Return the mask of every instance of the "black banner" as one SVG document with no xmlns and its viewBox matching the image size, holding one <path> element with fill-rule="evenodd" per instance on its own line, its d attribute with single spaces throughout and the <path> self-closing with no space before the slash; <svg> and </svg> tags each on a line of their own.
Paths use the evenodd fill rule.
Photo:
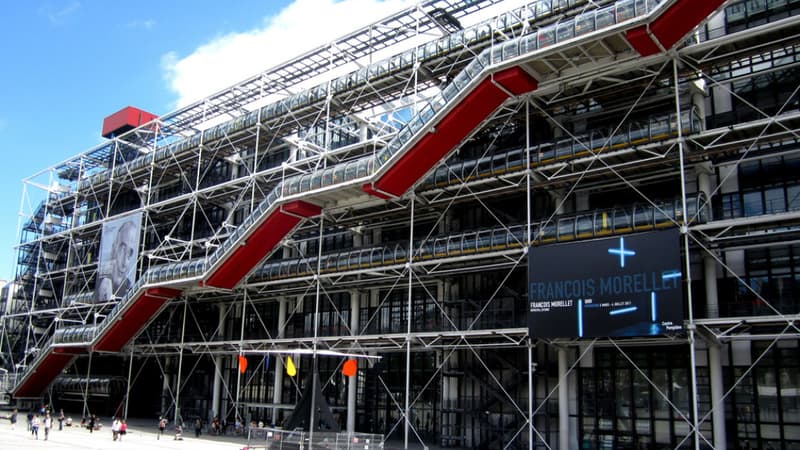
<svg viewBox="0 0 800 450">
<path fill-rule="evenodd" d="M 529 253 L 529 332 L 532 337 L 551 338 L 646 336 L 675 333 L 683 330 L 683 281 L 680 259 L 680 236 L 677 229 L 672 229 L 589 241 L 533 247 Z"/>
</svg>

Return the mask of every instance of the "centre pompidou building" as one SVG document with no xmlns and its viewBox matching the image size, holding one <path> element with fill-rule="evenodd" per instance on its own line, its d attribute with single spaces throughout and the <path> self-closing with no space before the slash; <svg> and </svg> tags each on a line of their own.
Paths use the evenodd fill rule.
<svg viewBox="0 0 800 450">
<path fill-rule="evenodd" d="M 514 6 L 502 1 L 430 0 L 399 12 L 176 111 L 159 116 L 129 107 L 104 121 L 105 142 L 26 179 L 15 281 L 2 310 L 2 363 L 10 375 L 9 389 L 19 405 L 47 402 L 70 411 L 115 415 L 285 425 L 308 393 L 312 396 L 310 424 L 324 403 L 327 428 L 385 435 L 388 445 L 487 449 L 800 448 L 800 228 L 800 60 L 800 0 L 541 0 Z"/>
</svg>

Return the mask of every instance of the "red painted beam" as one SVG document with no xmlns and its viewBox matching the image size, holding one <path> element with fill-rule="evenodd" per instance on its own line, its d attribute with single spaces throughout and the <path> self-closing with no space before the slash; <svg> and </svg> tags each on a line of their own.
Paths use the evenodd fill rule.
<svg viewBox="0 0 800 450">
<path fill-rule="evenodd" d="M 656 40 L 665 50 L 671 48 L 723 4 L 725 0 L 678 0 L 650 23 L 650 34 L 645 26 L 638 27 L 627 32 L 627 39 L 636 51 L 643 56 L 647 56 L 657 53 L 661 50 L 656 44 Z"/>
<path fill-rule="evenodd" d="M 628 41 L 641 56 L 649 56 L 657 53 L 661 50 L 651 37 L 646 26 L 641 26 L 634 29 L 628 30 L 626 34 Z"/>
<path fill-rule="evenodd" d="M 512 93 L 517 96 L 536 90 L 538 87 L 538 82 L 531 76 L 521 68 L 516 66 L 497 73 L 493 77 L 494 81 L 499 84 Z"/>
<path fill-rule="evenodd" d="M 405 192 L 477 127 L 488 116 L 508 98 L 508 92 L 518 95 L 537 89 L 537 81 L 519 67 L 513 67 L 497 73 L 490 78 L 485 79 L 446 115 L 435 127 L 410 149 L 386 172 L 371 185 L 365 185 L 362 189 L 368 193 L 380 192 L 383 199 L 386 195 L 400 196 Z"/>
<path fill-rule="evenodd" d="M 366 184 L 362 185 L 362 190 L 368 194 L 382 199 L 385 200 L 392 198 L 392 196 L 381 192 L 375 189 L 373 185 L 374 184 Z"/>
<path fill-rule="evenodd" d="M 15 388 L 14 396 L 18 398 L 37 397 L 41 395 L 55 378 L 59 375 L 70 362 L 74 356 L 72 353 L 60 352 L 53 349 L 47 349 L 48 354 L 32 369 L 33 371 L 22 383 Z"/>
<path fill-rule="evenodd" d="M 295 215 L 307 218 L 318 216 L 321 214 L 321 207 L 311 203 L 303 201 L 294 201 L 284 204 L 281 208 L 282 210 Z"/>
<path fill-rule="evenodd" d="M 171 297 L 166 297 L 149 295 L 149 290 L 140 296 L 132 300 L 132 304 L 128 308 L 120 317 L 107 319 L 108 320 L 114 320 L 114 322 L 106 331 L 102 336 L 98 336 L 98 341 L 94 348 L 97 351 L 112 352 L 118 352 L 136 335 L 141 331 L 144 327 Z M 171 290 L 179 294 L 181 292 L 176 290 Z"/>
<path fill-rule="evenodd" d="M 183 292 L 180 290 L 164 287 L 156 287 L 147 289 L 145 295 L 152 297 L 162 298 L 167 299 L 171 299 L 177 297 Z"/>
<path fill-rule="evenodd" d="M 211 286 L 230 289 L 237 285 L 260 261 L 264 259 L 302 219 L 294 214 L 288 214 L 279 210 L 272 212 L 268 218 L 249 236 L 244 244 L 236 248 L 233 252 L 208 279 L 205 284 Z M 293 207 L 293 211 L 312 212 L 310 207 Z"/>
<path fill-rule="evenodd" d="M 663 14 L 653 21 L 651 28 L 655 36 L 665 49 L 671 48 L 719 7 L 725 0 L 679 0 L 668 8 Z"/>
</svg>

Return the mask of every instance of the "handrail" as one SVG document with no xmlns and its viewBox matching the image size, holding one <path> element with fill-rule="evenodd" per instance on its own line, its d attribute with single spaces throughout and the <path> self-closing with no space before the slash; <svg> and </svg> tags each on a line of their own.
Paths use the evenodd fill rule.
<svg viewBox="0 0 800 450">
<path fill-rule="evenodd" d="M 678 132 L 675 119 L 675 113 L 649 116 L 645 124 L 637 128 L 633 123 L 623 131 L 619 131 L 609 139 L 610 130 L 607 134 L 597 130 L 571 138 L 561 139 L 539 144 L 531 148 L 529 164 L 525 165 L 525 148 L 519 147 L 480 158 L 460 161 L 439 166 L 423 183 L 423 189 L 431 189 L 470 180 L 522 171 L 528 168 L 539 167 L 614 150 L 665 140 L 677 136 Z M 702 131 L 703 127 L 702 120 L 695 109 L 681 111 L 682 134 L 687 135 Z"/>
<path fill-rule="evenodd" d="M 81 190 L 105 182 L 111 177 L 115 177 L 144 168 L 154 162 L 159 162 L 198 146 L 202 142 L 207 145 L 225 137 L 229 133 L 234 133 L 253 126 L 259 121 L 270 121 L 281 117 L 290 112 L 296 115 L 299 110 L 325 100 L 330 95 L 335 95 L 347 92 L 370 81 L 391 75 L 397 72 L 410 69 L 418 61 L 426 61 L 441 57 L 465 45 L 488 42 L 494 30 L 508 31 L 514 28 L 522 27 L 526 23 L 532 25 L 537 21 L 553 17 L 555 12 L 560 13 L 581 4 L 589 2 L 572 0 L 560 2 L 554 6 L 552 0 L 538 0 L 518 9 L 532 11 L 532 17 L 512 12 L 507 12 L 459 31 L 414 47 L 403 52 L 370 64 L 357 70 L 309 88 L 238 117 L 159 148 L 152 152 L 115 167 L 112 174 L 111 169 L 97 173 L 78 183 L 77 189 Z M 650 2 L 664 0 L 646 0 Z"/>
<path fill-rule="evenodd" d="M 532 224 L 532 245 L 536 246 L 658 229 L 674 226 L 683 219 L 681 199 L 654 205 L 648 204 L 595 210 L 555 216 L 551 221 L 543 221 Z M 521 248 L 529 245 L 525 224 L 517 224 L 511 226 L 477 230 L 454 234 L 434 236 L 424 241 L 413 242 L 414 260 L 419 261 L 448 258 Z M 408 260 L 408 248 L 406 242 L 388 246 L 380 246 L 334 252 L 322 255 L 321 273 L 335 273 L 405 264 Z M 315 275 L 317 264 L 317 257 L 307 257 L 271 262 L 263 265 L 252 274 L 253 281 L 267 281 Z M 703 196 L 691 196 L 689 200 L 687 218 L 693 218 L 702 204 Z M 693 222 L 700 223 L 706 220 L 706 214 L 700 214 Z"/>
<path fill-rule="evenodd" d="M 228 135 L 253 126 L 260 121 L 264 122 L 280 118 L 290 112 L 297 115 L 299 110 L 325 100 L 328 96 L 346 92 L 375 78 L 383 77 L 413 65 L 415 60 L 414 55 L 423 60 L 436 58 L 448 52 L 451 46 L 462 46 L 473 33 L 476 41 L 486 40 L 492 31 L 491 26 L 485 23 L 481 23 L 460 32 L 430 42 L 344 75 L 330 82 L 326 82 L 262 107 L 232 120 L 215 126 L 180 141 L 172 143 L 124 164 L 117 165 L 114 169 L 92 175 L 78 184 L 78 191 L 105 182 L 110 178 L 116 178 L 130 171 L 137 170 L 199 146 L 201 142 L 207 145 Z M 491 56 L 491 63 L 497 63 L 528 52 L 546 47 L 590 32 L 645 15 L 666 0 L 622 0 L 609 6 L 580 14 L 540 29 L 530 26 L 527 39 L 515 38 L 494 46 L 503 48 Z M 506 24 L 508 29 L 528 20 L 511 13 L 498 22 Z M 480 55 L 492 53 L 493 46 L 483 50 Z M 458 39 L 460 33 L 465 37 L 463 42 Z M 469 66 L 460 75 L 469 70 Z"/>
</svg>

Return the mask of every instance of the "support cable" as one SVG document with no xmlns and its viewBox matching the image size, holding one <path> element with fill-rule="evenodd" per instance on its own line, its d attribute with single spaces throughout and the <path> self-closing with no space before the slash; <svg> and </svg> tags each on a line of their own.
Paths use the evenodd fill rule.
<svg viewBox="0 0 800 450">
<path fill-rule="evenodd" d="M 735 379 L 730 388 L 724 393 L 716 404 L 712 404 L 708 412 L 701 418 L 700 423 L 705 422 L 711 415 L 715 408 L 720 407 L 724 407 L 724 401 L 739 385 L 743 383 L 745 379 L 749 376 L 753 369 L 757 367 L 759 363 L 773 348 L 790 327 L 786 326 L 770 343 L 758 356 L 750 365 L 739 377 Z"/>
<path fill-rule="evenodd" d="M 759 141 L 767 132 L 771 126 L 777 124 L 796 138 L 800 138 L 797 130 L 788 128 L 780 122 L 776 121 L 776 117 L 783 113 L 785 109 L 791 106 L 793 99 L 797 96 L 800 89 L 800 83 L 795 89 L 774 115 L 770 115 L 765 112 L 756 106 L 724 84 L 717 81 L 712 77 L 703 75 L 709 80 L 714 87 L 718 88 L 734 97 L 739 101 L 766 119 L 770 119 L 759 133 L 736 161 L 734 166 L 739 166 L 744 159 L 752 152 Z M 702 210 L 702 208 L 708 205 L 712 198 L 722 187 L 728 179 L 736 173 L 735 171 L 729 171 L 717 184 L 717 185 L 709 194 L 704 203 L 700 206 L 692 219 L 695 219 Z M 689 66 L 698 71 L 701 69 L 693 67 L 691 63 L 685 59 L 680 59 L 680 62 Z"/>
<path fill-rule="evenodd" d="M 406 358 L 405 391 L 404 400 L 405 404 L 404 413 L 405 418 L 404 433 L 404 449 L 408 450 L 409 424 L 410 426 L 409 412 L 411 368 L 411 328 L 413 311 L 412 307 L 413 289 L 413 271 L 412 267 L 413 261 L 413 252 L 409 252 L 407 265 L 408 271 L 407 317 L 406 344 Z M 416 196 L 412 190 L 410 208 L 410 215 L 409 248 L 413 248 L 414 230 L 415 200 Z"/>
<path fill-rule="evenodd" d="M 690 417 L 689 417 L 674 403 L 670 400 L 668 393 L 662 391 L 656 383 L 648 376 L 646 372 L 633 361 L 627 353 L 623 351 L 621 347 L 617 344 L 615 340 L 608 338 L 608 340 L 619 352 L 645 380 L 656 392 L 665 403 L 669 405 L 674 412 L 688 425 L 690 426 L 691 432 L 685 436 L 683 442 L 691 436 L 697 436 L 697 430 L 695 421 Z M 703 440 L 710 445 L 712 444 L 703 436 Z M 696 389 L 690 395 L 696 397 Z M 680 448 L 679 444 L 676 448 Z"/>
<path fill-rule="evenodd" d="M 313 444 L 313 436 L 316 425 L 316 390 L 318 363 L 317 355 L 319 323 L 320 316 L 319 305 L 320 290 L 322 281 L 321 276 L 322 252 L 324 241 L 324 215 L 321 213 L 319 221 L 319 239 L 318 250 L 317 271 L 315 275 L 316 289 L 315 300 L 313 332 L 312 349 L 312 370 L 310 375 L 311 383 L 311 401 L 309 425 L 309 442 Z"/>
<path fill-rule="evenodd" d="M 241 420 L 241 417 L 239 413 L 241 388 L 241 377 L 242 373 L 241 369 L 238 365 L 241 364 L 241 359 L 243 355 L 244 331 L 247 312 L 247 307 L 248 291 L 243 289 L 240 328 L 240 338 L 238 347 L 237 369 L 237 377 L 236 392 L 234 402 L 234 420 Z"/>
<path fill-rule="evenodd" d="M 700 433 L 698 429 L 698 419 L 697 384 L 695 328 L 693 306 L 691 266 L 688 226 L 687 201 L 684 152 L 685 152 L 684 138 L 682 133 L 681 114 L 678 71 L 677 69 L 678 59 L 673 56 L 672 61 L 673 71 L 674 95 L 677 121 L 678 143 L 682 208 L 684 212 L 681 229 L 684 251 L 685 282 L 688 307 L 688 333 L 690 352 L 690 368 L 692 387 L 691 403 L 692 407 L 692 420 L 695 450 L 700 450 Z"/>
<path fill-rule="evenodd" d="M 543 223 L 535 239 L 540 237 L 546 225 L 553 221 L 559 209 L 563 207 L 567 199 L 575 190 L 594 164 L 598 162 L 615 175 L 627 186 L 639 195 L 665 217 L 672 221 L 676 226 L 681 225 L 661 208 L 624 176 L 602 158 L 603 149 L 610 146 L 613 138 L 622 128 L 625 122 L 633 113 L 635 109 L 646 96 L 651 87 L 656 83 L 658 77 L 668 65 L 668 61 L 665 61 L 652 77 L 641 93 L 627 110 L 615 128 L 597 152 L 584 141 L 580 139 L 563 126 L 543 108 L 533 101 L 534 107 L 546 118 L 554 123 L 575 142 L 592 155 L 592 160 L 581 172 L 578 178 L 556 207 L 553 212 Z M 680 108 L 676 120 L 676 125 L 679 131 L 681 129 Z"/>
<path fill-rule="evenodd" d="M 182 320 L 181 337 L 179 351 L 178 374 L 177 372 L 175 395 L 175 406 L 174 423 L 177 425 L 182 425 L 182 419 L 180 424 L 178 421 L 181 416 L 180 411 L 180 398 L 181 384 L 182 368 L 185 337 L 186 319 L 188 304 L 188 298 L 184 297 L 184 308 Z"/>
<path fill-rule="evenodd" d="M 131 385 L 132 372 L 133 362 L 133 347 L 131 346 L 129 353 L 129 361 L 128 374 L 126 382 L 126 390 L 124 407 L 123 414 L 123 418 L 127 420 L 130 395 Z"/>
<path fill-rule="evenodd" d="M 709 248 L 705 246 L 703 242 L 690 233 L 689 236 L 694 240 L 695 244 L 708 254 L 711 257 L 730 275 L 742 286 L 748 291 L 755 296 L 757 300 L 765 305 L 774 312 L 774 314 L 782 319 L 786 320 L 787 325 L 799 333 L 800 333 L 800 325 L 796 324 L 794 320 L 784 314 L 772 305 L 761 293 L 757 291 L 739 275 Z"/>
</svg>

